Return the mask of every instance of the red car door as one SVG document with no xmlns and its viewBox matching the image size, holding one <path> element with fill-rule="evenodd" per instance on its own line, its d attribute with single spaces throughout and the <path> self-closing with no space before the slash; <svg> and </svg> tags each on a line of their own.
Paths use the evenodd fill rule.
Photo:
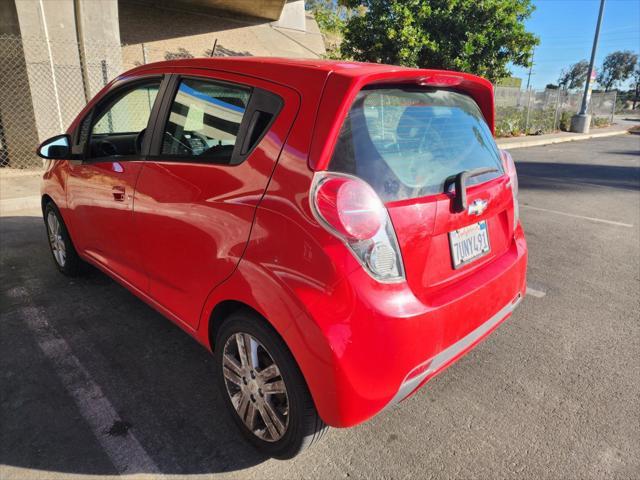
<svg viewBox="0 0 640 480">
<path fill-rule="evenodd" d="M 135 185 L 143 165 L 144 150 L 148 148 L 147 127 L 161 83 L 162 77 L 156 76 L 124 82 L 115 86 L 97 105 L 80 124 L 76 150 L 83 151 L 83 160 L 69 162 L 67 185 L 67 199 L 76 241 L 79 250 L 136 288 L 146 291 L 148 282 L 137 252 L 132 224 Z"/>
<path fill-rule="evenodd" d="M 267 185 L 298 109 L 299 97 L 295 91 L 261 80 L 240 75 L 206 70 L 176 69 L 167 92 L 154 131 L 149 160 L 145 164 L 137 182 L 135 198 L 135 231 L 141 245 L 145 268 L 149 275 L 149 295 L 175 317 L 192 328 L 197 326 L 202 307 L 209 293 L 232 273 L 241 257 L 250 233 L 255 210 Z"/>
</svg>

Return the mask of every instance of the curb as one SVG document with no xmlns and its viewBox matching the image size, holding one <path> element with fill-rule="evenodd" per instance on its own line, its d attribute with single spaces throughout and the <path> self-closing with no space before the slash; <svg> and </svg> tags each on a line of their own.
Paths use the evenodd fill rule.
<svg viewBox="0 0 640 480">
<path fill-rule="evenodd" d="M 44 168 L 36 170 L 26 170 L 6 168 L 0 168 L 0 178 L 3 179 L 15 178 L 30 177 L 42 177 L 44 172 Z"/>
<path fill-rule="evenodd" d="M 523 140 L 522 141 L 510 143 L 498 141 L 496 142 L 499 148 L 508 150 L 517 148 L 521 148 L 537 146 L 541 146 L 560 143 L 600 138 L 621 135 L 629 133 L 628 130 L 619 130 L 620 131 L 594 133 L 592 134 L 579 135 L 567 137 L 559 137 L 555 138 Z"/>
<path fill-rule="evenodd" d="M 34 209 L 39 210 L 41 200 L 40 196 L 36 195 L 37 196 L 32 196 L 13 198 L 0 199 L 0 216 L 4 216 L 8 213 L 10 213 L 18 211 Z"/>
</svg>

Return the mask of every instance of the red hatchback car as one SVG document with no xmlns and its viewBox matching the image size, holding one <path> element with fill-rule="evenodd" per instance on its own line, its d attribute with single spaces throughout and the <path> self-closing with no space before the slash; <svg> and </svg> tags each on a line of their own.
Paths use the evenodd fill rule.
<svg viewBox="0 0 640 480">
<path fill-rule="evenodd" d="M 320 437 L 326 426 L 347 427 L 358 424 L 406 398 L 479 342 L 511 314 L 526 292 L 527 247 L 518 215 L 516 168 L 509 154 L 498 149 L 493 138 L 494 113 L 493 88 L 489 81 L 467 74 L 360 63 L 262 58 L 174 60 L 138 67 L 113 80 L 84 109 L 65 134 L 43 142 L 38 153 L 49 161 L 42 186 L 42 207 L 53 256 L 59 270 L 73 276 L 84 261 L 104 271 L 215 353 L 217 381 L 234 420 L 250 442 L 269 455 L 288 459 Z"/>
</svg>

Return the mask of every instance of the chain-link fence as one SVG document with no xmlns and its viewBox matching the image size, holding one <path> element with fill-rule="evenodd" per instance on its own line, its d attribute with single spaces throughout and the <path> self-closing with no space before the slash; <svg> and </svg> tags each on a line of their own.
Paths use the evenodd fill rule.
<svg viewBox="0 0 640 480">
<path fill-rule="evenodd" d="M 49 42 L 42 38 L 26 38 L 9 35 L 0 35 L 0 168 L 33 169 L 42 168 L 43 163 L 35 153 L 36 146 L 45 139 L 65 131 L 83 107 L 102 87 L 119 74 L 138 65 L 159 60 L 194 57 L 195 55 L 184 49 L 168 50 L 141 45 L 110 45 L 55 41 Z M 226 55 L 225 50 L 214 52 L 218 55 Z M 202 56 L 212 53 L 203 49 Z"/>
<path fill-rule="evenodd" d="M 560 130 L 569 131 L 571 117 L 580 110 L 583 94 L 556 89 L 547 89 L 543 91 L 527 90 L 521 90 L 517 88 L 497 86 L 495 90 L 496 122 L 496 136 L 514 136 L 524 134 L 537 134 L 548 133 Z M 615 110 L 617 91 L 592 93 L 588 113 L 592 115 L 592 125 L 599 126 L 612 123 Z"/>
<path fill-rule="evenodd" d="M 75 42 L 49 42 L 42 38 L 23 38 L 18 36 L 0 35 L 0 168 L 38 169 L 42 167 L 42 162 L 35 154 L 35 148 L 42 141 L 65 130 L 85 104 L 109 81 L 122 72 L 141 64 L 162 60 L 211 56 L 248 55 L 250 52 L 233 52 L 213 43 L 209 48 L 204 44 L 190 47 L 192 51 L 174 46 L 163 48 L 146 44 L 129 45 L 79 44 Z M 568 128 L 571 116 L 579 110 L 582 95 L 558 90 L 537 91 L 506 87 L 496 87 L 496 133 L 501 136 L 542 133 Z M 590 110 L 597 122 L 612 118 L 615 105 L 615 92 L 592 94 Z"/>
</svg>

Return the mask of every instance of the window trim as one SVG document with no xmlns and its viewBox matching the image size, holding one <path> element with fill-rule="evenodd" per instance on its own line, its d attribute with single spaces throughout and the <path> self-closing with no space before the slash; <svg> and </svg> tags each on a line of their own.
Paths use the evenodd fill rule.
<svg viewBox="0 0 640 480">
<path fill-rule="evenodd" d="M 84 164 L 91 163 L 109 162 L 115 159 L 120 162 L 125 161 L 146 160 L 149 154 L 149 149 L 152 135 L 145 135 L 139 154 L 119 156 L 115 155 L 100 157 L 89 157 L 89 151 L 91 135 L 96 122 L 96 113 L 101 112 L 113 105 L 121 97 L 121 93 L 134 87 L 138 84 L 143 84 L 155 80 L 160 80 L 159 88 L 149 116 L 146 128 L 147 132 L 153 132 L 159 108 L 167 87 L 167 74 L 150 74 L 127 78 L 116 81 L 111 87 L 82 118 L 72 136 L 73 140 L 72 151 L 77 160 L 81 160 Z M 90 123 L 89 134 L 86 142 L 82 145 L 79 138 L 82 125 L 88 118 Z"/>
<path fill-rule="evenodd" d="M 219 165 L 224 166 L 236 166 L 241 164 L 250 156 L 273 125 L 284 105 L 284 99 L 276 93 L 249 84 L 225 80 L 206 75 L 182 74 L 170 74 L 162 103 L 157 115 L 149 150 L 148 160 L 160 162 Z M 238 132 L 232 153 L 229 161 L 219 162 L 209 158 L 200 158 L 196 156 L 181 156 L 166 154 L 161 154 L 164 133 L 178 89 L 183 79 L 212 83 L 233 88 L 242 88 L 250 90 L 250 96 Z M 247 133 L 251 133 L 249 127 L 258 110 L 263 111 L 268 108 L 272 118 L 264 128 L 260 135 L 246 152 L 242 153 L 246 141 Z"/>
</svg>

